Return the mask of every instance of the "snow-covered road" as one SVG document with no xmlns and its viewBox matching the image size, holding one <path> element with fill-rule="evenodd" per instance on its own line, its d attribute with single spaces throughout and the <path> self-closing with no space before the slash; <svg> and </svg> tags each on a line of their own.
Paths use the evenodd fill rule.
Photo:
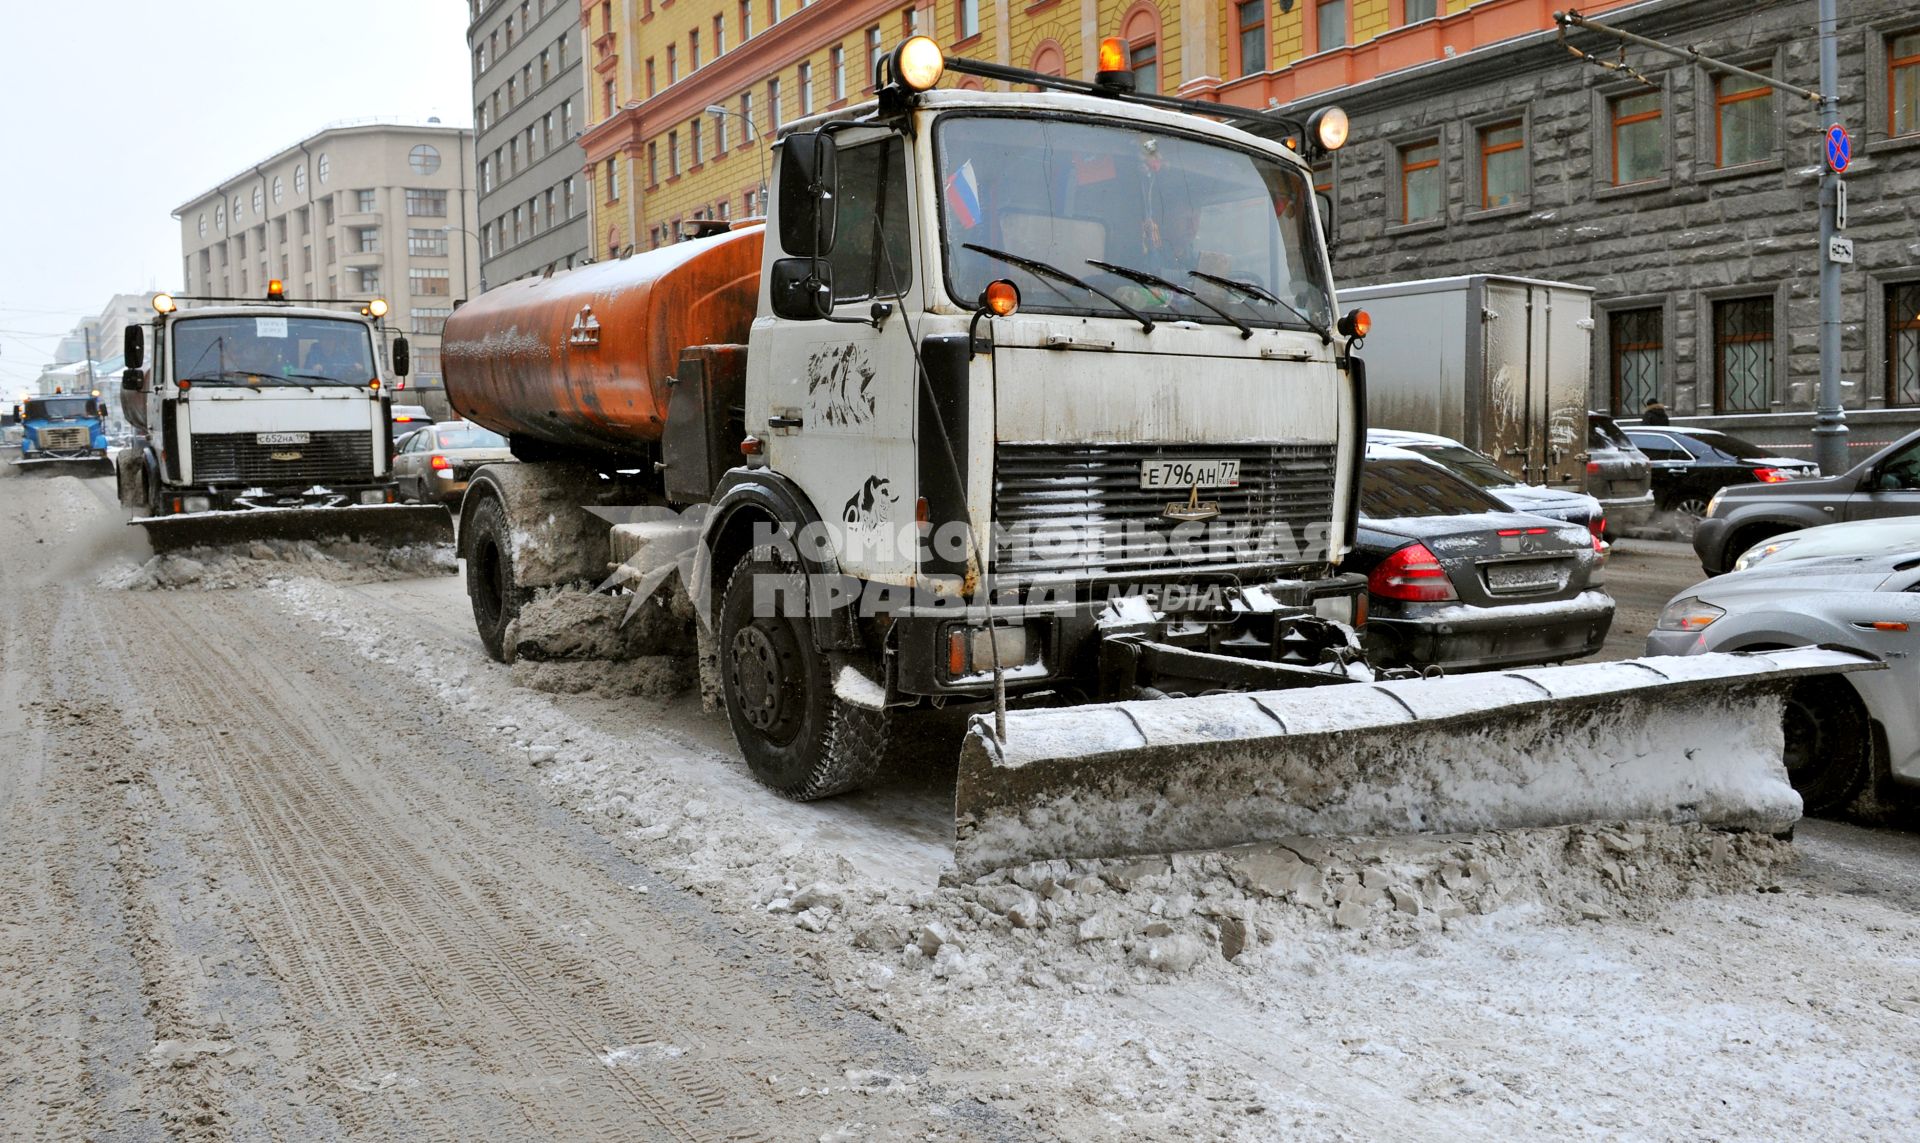
<svg viewBox="0 0 1920 1143">
<path fill-rule="evenodd" d="M 1910 1132 L 1920 1096 L 1920 838 L 1809 822 L 1795 848 L 1639 829 L 1578 830 L 1387 845 L 1299 845 L 1133 863 L 1063 864 L 980 885 L 946 883 L 953 727 L 930 726 L 911 766 L 883 790 L 812 807 L 773 800 L 747 778 L 723 722 L 696 702 L 533 693 L 483 656 L 454 576 L 370 582 L 352 566 L 298 559 L 220 568 L 227 589 L 118 590 L 137 558 L 114 525 L 104 481 L 0 479 L 0 575 L 9 601 L 0 656 L 0 1134 L 48 1137 L 959 1138 L 1879 1138 Z"/>
</svg>

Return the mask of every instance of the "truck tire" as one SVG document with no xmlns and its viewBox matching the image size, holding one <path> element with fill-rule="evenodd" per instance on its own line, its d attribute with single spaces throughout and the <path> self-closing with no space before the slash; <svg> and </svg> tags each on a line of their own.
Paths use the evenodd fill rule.
<svg viewBox="0 0 1920 1143">
<path fill-rule="evenodd" d="M 768 560 L 744 559 L 726 582 L 718 619 L 719 664 L 724 707 L 738 743 L 755 778 L 784 797 L 802 802 L 853 791 L 869 781 L 885 760 L 890 719 L 886 713 L 848 704 L 836 696 L 828 662 L 815 646 L 804 616 L 755 614 L 755 582 L 761 577 L 778 577 L 797 590 L 786 597 L 797 599 L 801 576 Z"/>
<path fill-rule="evenodd" d="M 490 657 L 497 661 L 507 662 L 505 637 L 507 628 L 516 618 L 530 594 L 518 584 L 514 569 L 512 535 L 504 507 L 497 498 L 490 496 L 477 506 L 468 525 L 470 532 L 466 562 L 466 584 L 478 633 Z"/>
</svg>

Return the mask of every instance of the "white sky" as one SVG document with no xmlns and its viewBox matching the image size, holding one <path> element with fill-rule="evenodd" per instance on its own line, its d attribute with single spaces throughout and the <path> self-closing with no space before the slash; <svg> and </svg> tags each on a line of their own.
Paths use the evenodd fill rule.
<svg viewBox="0 0 1920 1143">
<path fill-rule="evenodd" d="M 7 110 L 0 152 L 0 389 L 31 381 L 78 318 L 99 312 L 114 293 L 178 287 L 181 259 L 178 225 L 169 212 L 178 204 L 335 120 L 378 116 L 472 126 L 466 0 L 31 0 L 7 3 L 0 39 L 0 106 Z"/>
</svg>

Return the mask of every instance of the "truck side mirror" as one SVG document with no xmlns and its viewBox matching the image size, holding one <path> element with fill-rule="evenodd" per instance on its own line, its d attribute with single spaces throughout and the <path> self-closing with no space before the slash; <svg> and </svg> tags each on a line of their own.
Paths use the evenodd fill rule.
<svg viewBox="0 0 1920 1143">
<path fill-rule="evenodd" d="M 124 392 L 135 393 L 140 392 L 142 388 L 142 376 L 139 370 L 135 368 L 129 368 L 122 373 L 122 388 Z"/>
<path fill-rule="evenodd" d="M 837 146 L 831 136 L 821 131 L 793 134 L 782 142 L 779 188 L 780 240 L 782 248 L 790 254 L 812 258 L 824 257 L 832 252 L 836 235 Z"/>
<path fill-rule="evenodd" d="M 404 377 L 408 375 L 410 368 L 410 346 L 406 338 L 397 336 L 392 345 L 392 369 L 397 376 Z"/>
<path fill-rule="evenodd" d="M 130 325 L 125 328 L 123 342 L 123 355 L 125 366 L 130 370 L 137 370 L 142 366 L 144 357 L 144 329 L 137 325 Z"/>
</svg>

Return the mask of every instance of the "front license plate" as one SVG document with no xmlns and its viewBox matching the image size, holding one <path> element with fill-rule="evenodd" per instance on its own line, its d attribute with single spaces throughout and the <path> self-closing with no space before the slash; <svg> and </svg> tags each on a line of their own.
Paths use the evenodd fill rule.
<svg viewBox="0 0 1920 1143">
<path fill-rule="evenodd" d="M 263 445 L 279 445 L 306 444 L 310 442 L 310 432 L 264 432 L 256 434 L 256 443 Z"/>
<path fill-rule="evenodd" d="M 1553 564 L 1529 563 L 1493 564 L 1487 568 L 1487 581 L 1490 588 L 1497 590 L 1518 590 L 1562 587 L 1566 580 L 1566 571 Z"/>
<path fill-rule="evenodd" d="M 1140 488 L 1148 489 L 1234 488 L 1239 486 L 1240 460 L 1159 458 L 1141 461 Z"/>
</svg>

